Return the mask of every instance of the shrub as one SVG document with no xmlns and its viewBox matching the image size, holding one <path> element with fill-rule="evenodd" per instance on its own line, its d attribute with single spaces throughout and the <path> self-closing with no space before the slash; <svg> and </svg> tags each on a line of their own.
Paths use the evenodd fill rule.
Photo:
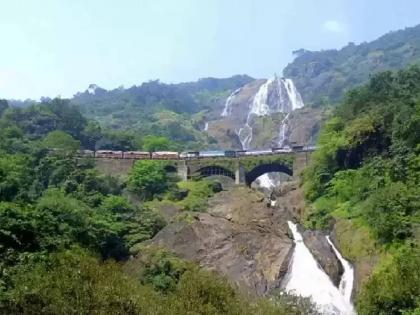
<svg viewBox="0 0 420 315">
<path fill-rule="evenodd" d="M 388 315 L 415 314 L 417 308 L 417 312 L 420 306 L 420 267 L 420 252 L 418 247 L 413 247 L 405 246 L 398 250 L 392 259 L 386 262 L 374 273 L 366 284 L 362 288 L 357 301 L 358 315 Z"/>
<path fill-rule="evenodd" d="M 154 195 L 161 193 L 165 191 L 167 187 L 167 176 L 166 172 L 162 163 L 158 161 L 144 160 L 140 160 L 135 163 L 129 178 L 129 182 L 130 188 L 145 200 L 149 200 L 153 198 Z"/>
</svg>

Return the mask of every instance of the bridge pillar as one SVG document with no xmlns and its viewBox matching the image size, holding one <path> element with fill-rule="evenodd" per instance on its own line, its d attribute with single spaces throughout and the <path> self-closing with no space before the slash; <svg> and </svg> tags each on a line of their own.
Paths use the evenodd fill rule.
<svg viewBox="0 0 420 315">
<path fill-rule="evenodd" d="M 240 164 L 239 162 L 238 162 L 235 168 L 235 184 L 237 185 L 241 185 L 245 184 L 245 172 L 243 168 Z"/>
<path fill-rule="evenodd" d="M 177 173 L 179 177 L 180 177 L 182 181 L 187 181 L 188 179 L 188 167 L 187 162 L 186 160 L 182 160 L 177 163 Z"/>
<path fill-rule="evenodd" d="M 302 171 L 306 168 L 309 163 L 310 157 L 310 153 L 308 152 L 299 152 L 295 154 L 295 156 L 293 164 L 293 177 L 297 178 L 301 175 Z"/>
</svg>

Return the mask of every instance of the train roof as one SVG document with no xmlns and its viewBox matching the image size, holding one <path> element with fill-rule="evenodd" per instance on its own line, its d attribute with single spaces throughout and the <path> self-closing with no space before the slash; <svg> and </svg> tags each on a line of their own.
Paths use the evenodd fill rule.
<svg viewBox="0 0 420 315">
<path fill-rule="evenodd" d="M 100 153 L 122 153 L 122 151 L 105 150 L 98 150 L 95 152 Z"/>
<path fill-rule="evenodd" d="M 150 154 L 150 152 L 146 151 L 125 151 L 126 154 Z"/>
<path fill-rule="evenodd" d="M 155 151 L 157 152 L 153 152 L 153 154 L 178 154 L 178 152 L 172 151 Z"/>
</svg>

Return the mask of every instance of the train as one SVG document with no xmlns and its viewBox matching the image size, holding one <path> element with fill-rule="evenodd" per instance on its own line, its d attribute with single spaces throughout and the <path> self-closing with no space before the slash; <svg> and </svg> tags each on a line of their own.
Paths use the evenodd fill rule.
<svg viewBox="0 0 420 315">
<path fill-rule="evenodd" d="M 137 160 L 141 159 L 164 160 L 177 160 L 188 159 L 211 158 L 215 158 L 226 157 L 230 158 L 252 156 L 266 155 L 298 152 L 313 151 L 317 147 L 313 146 L 293 145 L 290 147 L 277 147 L 268 149 L 248 150 L 232 150 L 194 151 L 186 151 L 181 153 L 173 151 L 158 151 L 154 152 L 140 151 L 123 151 L 101 150 L 80 150 L 78 155 L 85 157 L 117 159 L 133 159 Z"/>
</svg>

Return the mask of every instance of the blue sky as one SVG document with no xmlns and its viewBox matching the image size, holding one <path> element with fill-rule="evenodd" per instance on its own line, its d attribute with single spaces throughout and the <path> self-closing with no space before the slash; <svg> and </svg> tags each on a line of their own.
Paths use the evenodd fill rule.
<svg viewBox="0 0 420 315">
<path fill-rule="evenodd" d="M 42 96 L 70 96 L 79 91 L 84 91 L 91 82 L 108 89 L 123 85 L 127 87 L 152 79 L 159 79 L 165 82 L 189 81 L 208 76 L 223 77 L 245 73 L 255 77 L 267 77 L 275 72 L 280 73 L 286 64 L 292 60 L 292 51 L 301 48 L 315 50 L 341 47 L 351 41 L 358 43 L 371 40 L 389 31 L 420 24 L 420 1 L 414 0 L 193 0 L 0 0 L 0 98 L 38 98 Z"/>
</svg>

